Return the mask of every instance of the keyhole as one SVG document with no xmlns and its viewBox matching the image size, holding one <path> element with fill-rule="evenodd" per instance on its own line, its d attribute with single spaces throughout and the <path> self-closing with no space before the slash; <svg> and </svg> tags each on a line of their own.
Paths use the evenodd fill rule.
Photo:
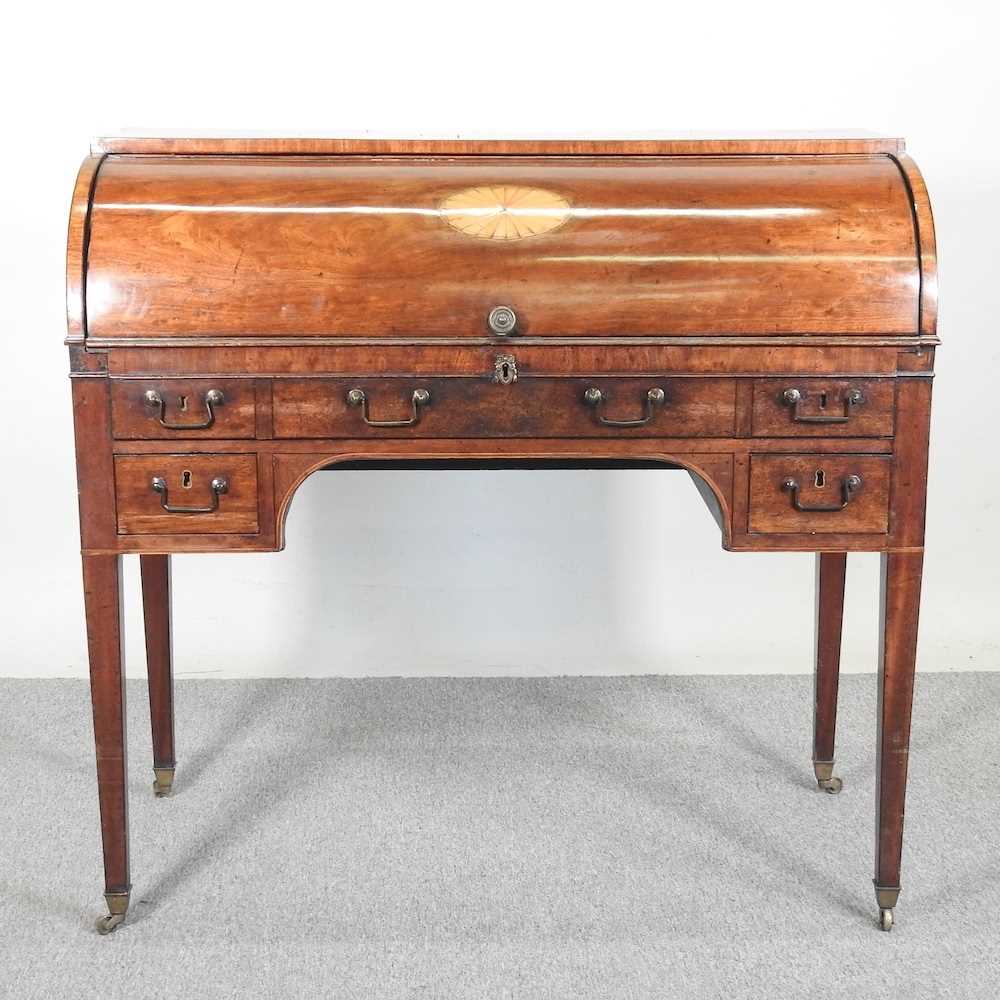
<svg viewBox="0 0 1000 1000">
<path fill-rule="evenodd" d="M 513 358 L 505 355 L 497 355 L 495 359 L 495 368 L 494 381 L 499 384 L 504 385 L 511 385 L 517 378 L 517 369 L 516 364 Z"/>
<path fill-rule="evenodd" d="M 824 410 L 827 406 L 828 396 L 827 392 L 824 391 L 820 393 L 819 402 L 819 408 Z"/>
<path fill-rule="evenodd" d="M 814 481 L 816 488 L 823 488 L 825 485 L 825 475 L 824 470 L 818 469 L 815 473 Z"/>
<path fill-rule="evenodd" d="M 192 485 L 192 473 L 188 470 L 184 470 L 181 475 L 181 484 L 183 488 L 190 489 Z"/>
<path fill-rule="evenodd" d="M 181 394 L 178 398 L 179 407 L 181 411 L 186 411 L 188 404 L 188 397 Z"/>
</svg>

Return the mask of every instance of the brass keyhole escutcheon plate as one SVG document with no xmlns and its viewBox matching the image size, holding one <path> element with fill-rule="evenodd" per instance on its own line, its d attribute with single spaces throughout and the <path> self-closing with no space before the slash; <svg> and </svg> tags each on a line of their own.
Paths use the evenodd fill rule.
<svg viewBox="0 0 1000 1000">
<path fill-rule="evenodd" d="M 517 381 L 518 374 L 516 360 L 513 355 L 501 354 L 496 356 L 495 361 L 495 367 L 494 382 L 503 385 L 509 385 Z"/>
<path fill-rule="evenodd" d="M 464 189 L 444 198 L 439 207 L 442 217 L 455 229 L 471 237 L 500 241 L 515 241 L 549 232 L 561 226 L 571 215 L 569 201 L 556 193 L 538 188 L 509 185 L 497 185 Z"/>
</svg>

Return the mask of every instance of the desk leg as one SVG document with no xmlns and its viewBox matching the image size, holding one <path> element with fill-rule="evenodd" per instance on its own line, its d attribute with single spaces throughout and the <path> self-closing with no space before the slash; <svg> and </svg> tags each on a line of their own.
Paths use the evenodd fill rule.
<svg viewBox="0 0 1000 1000">
<path fill-rule="evenodd" d="M 149 696 L 153 748 L 154 790 L 157 797 L 169 796 L 172 788 L 175 766 L 171 620 L 171 588 L 170 557 L 166 555 L 141 555 L 140 560 Z"/>
<path fill-rule="evenodd" d="M 923 555 L 921 550 L 883 553 L 881 567 L 881 626 L 878 691 L 876 859 L 874 883 L 882 930 L 890 930 L 893 923 L 893 909 L 899 896 L 905 797 Z"/>
<path fill-rule="evenodd" d="M 96 754 L 98 787 L 105 875 L 105 895 L 110 914 L 97 922 L 100 933 L 108 933 L 123 922 L 129 902 L 130 884 L 128 836 L 125 693 L 122 648 L 122 612 L 121 557 L 117 555 L 84 555 L 82 559 Z"/>
<path fill-rule="evenodd" d="M 833 774 L 838 692 L 847 554 L 842 552 L 816 553 L 816 634 L 815 649 L 813 765 L 819 788 L 831 794 L 839 793 L 842 787 L 842 780 Z"/>
</svg>

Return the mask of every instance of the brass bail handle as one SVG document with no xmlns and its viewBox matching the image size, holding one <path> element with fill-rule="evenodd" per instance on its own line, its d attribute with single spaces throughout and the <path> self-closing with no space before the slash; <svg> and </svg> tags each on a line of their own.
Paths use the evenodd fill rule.
<svg viewBox="0 0 1000 1000">
<path fill-rule="evenodd" d="M 206 412 L 206 418 L 200 422 L 192 423 L 178 423 L 168 422 L 165 418 L 166 403 L 161 393 L 153 389 L 144 392 L 143 400 L 146 406 L 157 409 L 156 416 L 160 424 L 166 429 L 184 431 L 205 429 L 210 427 L 214 424 L 216 417 L 214 408 L 223 404 L 225 400 L 222 391 L 217 389 L 211 389 L 206 392 L 204 398 L 204 404 Z"/>
<path fill-rule="evenodd" d="M 838 424 L 848 422 L 853 408 L 865 402 L 863 393 L 857 389 L 851 389 L 844 395 L 844 407 L 843 414 L 829 415 L 804 415 L 799 412 L 799 404 L 806 398 L 806 393 L 797 388 L 788 388 L 783 391 L 781 399 L 784 404 L 790 406 L 792 411 L 792 420 L 796 422 L 816 424 Z"/>
<path fill-rule="evenodd" d="M 212 502 L 210 506 L 204 507 L 192 507 L 174 506 L 169 503 L 168 489 L 165 479 L 161 477 L 153 477 L 151 481 L 151 489 L 160 495 L 162 508 L 169 513 L 186 515 L 199 514 L 208 514 L 216 512 L 219 507 L 220 495 L 227 492 L 229 487 L 228 480 L 223 477 L 216 477 L 211 480 L 210 487 L 212 494 Z"/>
<path fill-rule="evenodd" d="M 795 510 L 802 512 L 837 512 L 845 509 L 852 498 L 863 486 L 860 475 L 852 474 L 841 478 L 841 500 L 839 504 L 829 505 L 806 505 L 801 502 L 799 494 L 800 486 L 797 480 L 793 477 L 785 478 L 780 487 L 791 494 L 791 503 Z"/>
<path fill-rule="evenodd" d="M 363 390 L 359 388 L 353 388 L 347 394 L 347 403 L 351 406 L 360 407 L 363 421 L 369 426 L 380 428 L 388 428 L 412 426 L 419 422 L 421 414 L 421 407 L 428 405 L 431 398 L 428 390 L 421 388 L 414 390 L 411 397 L 412 409 L 412 416 L 406 419 L 384 421 L 372 420 L 369 415 L 368 400 Z"/>
<path fill-rule="evenodd" d="M 624 420 L 608 418 L 599 412 L 599 408 L 606 402 L 606 397 L 600 388 L 590 387 L 585 390 L 583 398 L 586 405 L 594 409 L 596 420 L 603 425 L 623 428 L 644 426 L 650 422 L 656 414 L 656 410 L 664 404 L 666 397 L 665 391 L 659 387 L 650 388 L 645 395 L 645 412 L 643 417 L 630 420 Z"/>
</svg>

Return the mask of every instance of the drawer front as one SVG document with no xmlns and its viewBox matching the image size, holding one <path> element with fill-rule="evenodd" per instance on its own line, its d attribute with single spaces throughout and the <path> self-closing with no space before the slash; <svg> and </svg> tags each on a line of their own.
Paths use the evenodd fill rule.
<svg viewBox="0 0 1000 1000">
<path fill-rule="evenodd" d="M 256 455 L 200 454 L 196 455 L 141 455 L 117 456 L 115 460 L 115 479 L 118 530 L 119 534 L 175 534 L 222 533 L 247 534 L 259 532 Z"/>
<path fill-rule="evenodd" d="M 241 439 L 255 437 L 255 382 L 251 379 L 170 379 L 124 380 L 112 380 L 111 395 L 113 436 L 119 439 L 158 440 L 173 438 L 216 438 Z"/>
<path fill-rule="evenodd" d="M 749 527 L 750 533 L 887 533 L 888 526 L 890 467 L 891 459 L 887 456 L 864 456 L 825 454 L 809 456 L 759 455 L 751 457 Z"/>
<path fill-rule="evenodd" d="M 878 437 L 891 436 L 893 432 L 894 398 L 894 383 L 892 379 L 835 379 L 790 377 L 783 379 L 759 379 L 754 381 L 753 398 L 753 436 L 778 437 L 788 436 L 801 437 L 815 436 L 832 437 Z"/>
<path fill-rule="evenodd" d="M 273 417 L 275 438 L 454 437 L 620 437 L 732 436 L 735 418 L 735 382 L 726 379 L 628 378 L 520 378 L 508 385 L 479 378 L 392 378 L 276 379 L 273 384 Z"/>
</svg>

